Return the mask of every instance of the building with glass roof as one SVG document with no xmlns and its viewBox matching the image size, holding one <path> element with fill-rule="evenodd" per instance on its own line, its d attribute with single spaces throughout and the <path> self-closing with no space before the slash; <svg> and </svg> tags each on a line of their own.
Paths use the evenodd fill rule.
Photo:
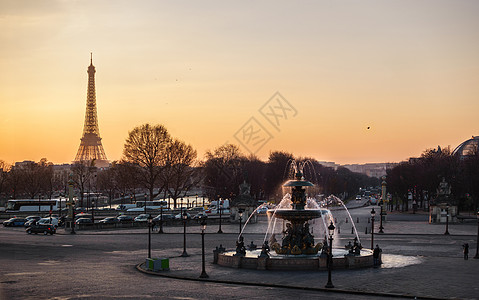
<svg viewBox="0 0 479 300">
<path fill-rule="evenodd" d="M 472 136 L 472 138 L 467 140 L 462 143 L 453 151 L 453 155 L 458 156 L 462 158 L 471 155 L 475 154 L 478 151 L 479 147 L 479 136 Z"/>
</svg>

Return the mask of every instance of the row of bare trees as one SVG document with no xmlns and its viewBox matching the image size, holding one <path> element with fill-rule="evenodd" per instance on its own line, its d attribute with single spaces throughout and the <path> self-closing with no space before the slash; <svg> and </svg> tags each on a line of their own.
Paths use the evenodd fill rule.
<svg viewBox="0 0 479 300">
<path fill-rule="evenodd" d="M 310 192 L 316 194 L 337 194 L 354 195 L 360 187 L 377 185 L 379 180 L 355 173 L 344 168 L 334 169 L 323 166 L 313 159 L 296 158 L 290 153 L 277 151 L 271 152 L 267 162 L 265 162 L 252 155 L 244 156 L 236 145 L 227 144 L 207 152 L 203 162 L 197 161 L 197 152 L 192 146 L 172 137 L 163 125 L 143 124 L 130 131 L 125 142 L 121 160 L 113 162 L 111 168 L 99 169 L 95 166 L 95 161 L 77 162 L 71 166 L 75 187 L 79 194 L 80 205 L 83 206 L 83 198 L 86 191 L 106 194 L 111 201 L 117 195 L 131 195 L 136 201 L 136 195 L 147 191 L 150 199 L 171 197 L 176 207 L 176 200 L 195 187 L 201 187 L 205 195 L 212 199 L 219 197 L 230 198 L 238 194 L 238 187 L 244 180 L 251 184 L 251 195 L 258 199 L 276 200 L 282 193 L 281 186 L 288 177 L 289 164 L 294 159 L 299 162 L 308 161 L 308 168 L 305 168 L 306 178 L 316 184 L 316 190 Z M 68 173 L 55 177 L 52 170 L 52 164 L 43 159 L 37 163 L 29 163 L 13 168 L 0 161 L 0 196 L 17 198 L 23 196 L 34 199 L 41 193 L 50 198 L 55 191 L 66 191 Z"/>
<path fill-rule="evenodd" d="M 251 184 L 251 195 L 258 199 L 266 199 L 270 201 L 279 201 L 282 194 L 282 186 L 287 179 L 291 179 L 290 164 L 294 159 L 298 164 L 305 163 L 304 172 L 305 178 L 315 184 L 315 188 L 309 190 L 314 196 L 320 194 L 328 195 L 332 194 L 350 196 L 356 194 L 360 187 L 375 186 L 379 184 L 379 179 L 352 172 L 345 168 L 335 169 L 321 165 L 317 160 L 310 158 L 296 158 L 290 153 L 279 151 L 271 152 L 267 162 L 262 161 L 256 157 L 243 155 L 237 146 L 230 144 L 226 144 L 206 153 L 206 159 L 203 164 L 204 180 L 207 195 L 211 198 L 230 198 L 238 194 L 238 186 L 244 179 Z"/>
<path fill-rule="evenodd" d="M 426 200 L 434 200 L 436 196 L 438 187 L 443 178 L 451 185 L 452 200 L 456 202 L 461 210 L 470 210 L 477 211 L 479 204 L 479 153 L 476 148 L 469 155 L 463 156 L 454 155 L 449 147 L 442 149 L 439 146 L 438 149 L 427 149 L 420 157 L 412 158 L 407 161 L 402 162 L 387 172 L 388 191 L 393 195 L 393 202 L 398 203 L 402 203 L 405 211 L 408 207 L 408 193 L 412 194 L 414 201 L 422 208 Z"/>
<path fill-rule="evenodd" d="M 31 198 L 40 197 L 51 198 L 54 192 L 61 184 L 53 175 L 53 164 L 46 159 L 44 158 L 38 162 L 26 161 L 15 166 L 9 165 L 3 161 L 0 161 L 0 199 L 10 197 L 14 198 L 22 197 Z"/>
</svg>

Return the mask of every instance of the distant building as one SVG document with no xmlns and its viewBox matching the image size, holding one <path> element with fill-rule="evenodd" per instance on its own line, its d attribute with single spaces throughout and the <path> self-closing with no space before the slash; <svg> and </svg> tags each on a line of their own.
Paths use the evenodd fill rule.
<svg viewBox="0 0 479 300">
<path fill-rule="evenodd" d="M 387 170 L 392 168 L 398 164 L 396 163 L 368 163 L 364 164 L 350 164 L 342 165 L 342 167 L 344 167 L 348 169 L 353 172 L 364 174 L 371 177 L 381 178 L 381 177 L 386 175 Z"/>
<path fill-rule="evenodd" d="M 476 154 L 479 148 L 479 136 L 472 136 L 472 138 L 467 140 L 462 143 L 453 151 L 453 155 L 458 157 L 462 159 L 470 155 L 472 155 Z"/>
</svg>

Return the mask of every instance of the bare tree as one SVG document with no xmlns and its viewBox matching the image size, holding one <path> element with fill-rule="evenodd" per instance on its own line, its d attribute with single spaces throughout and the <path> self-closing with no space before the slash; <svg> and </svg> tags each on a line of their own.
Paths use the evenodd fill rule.
<svg viewBox="0 0 479 300">
<path fill-rule="evenodd" d="M 177 198 L 180 196 L 181 192 L 185 192 L 192 188 L 197 182 L 193 179 L 196 178 L 194 175 L 197 169 L 192 166 L 197 156 L 197 153 L 190 144 L 189 146 L 183 142 L 175 139 L 167 148 L 166 154 L 167 156 L 167 165 L 161 177 L 162 177 L 167 190 L 174 200 L 174 208 L 177 204 Z"/>
<path fill-rule="evenodd" d="M 80 161 L 73 164 L 71 169 L 73 173 L 74 177 L 74 181 L 80 192 L 80 207 L 83 207 L 84 192 L 86 188 L 88 188 L 87 184 L 90 184 L 91 179 L 92 175 L 96 170 L 95 164 L 95 160 L 90 161 Z"/>
<path fill-rule="evenodd" d="M 161 189 L 155 193 L 155 187 L 158 187 L 158 182 L 160 178 L 160 175 L 166 165 L 167 159 L 166 153 L 168 145 L 171 143 L 171 138 L 166 128 L 162 125 L 150 125 L 149 123 L 136 127 L 131 131 L 130 131 L 125 143 L 123 153 L 123 160 L 129 163 L 135 164 L 140 167 L 139 178 L 141 185 L 145 188 L 149 190 L 150 199 L 154 199 L 161 191 Z"/>
<path fill-rule="evenodd" d="M 2 198 L 9 198 L 6 196 L 7 192 L 7 188 L 9 171 L 10 171 L 11 167 L 9 164 L 5 163 L 5 161 L 1 160 L 0 161 L 0 199 Z"/>
</svg>

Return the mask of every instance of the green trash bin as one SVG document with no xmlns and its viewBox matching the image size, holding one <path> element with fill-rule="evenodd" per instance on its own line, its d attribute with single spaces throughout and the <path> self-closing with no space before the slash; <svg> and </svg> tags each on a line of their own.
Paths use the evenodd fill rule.
<svg viewBox="0 0 479 300">
<path fill-rule="evenodd" d="M 167 258 L 147 258 L 146 261 L 146 266 L 149 271 L 155 271 L 155 272 L 163 270 L 169 270 L 169 259 Z"/>
</svg>

